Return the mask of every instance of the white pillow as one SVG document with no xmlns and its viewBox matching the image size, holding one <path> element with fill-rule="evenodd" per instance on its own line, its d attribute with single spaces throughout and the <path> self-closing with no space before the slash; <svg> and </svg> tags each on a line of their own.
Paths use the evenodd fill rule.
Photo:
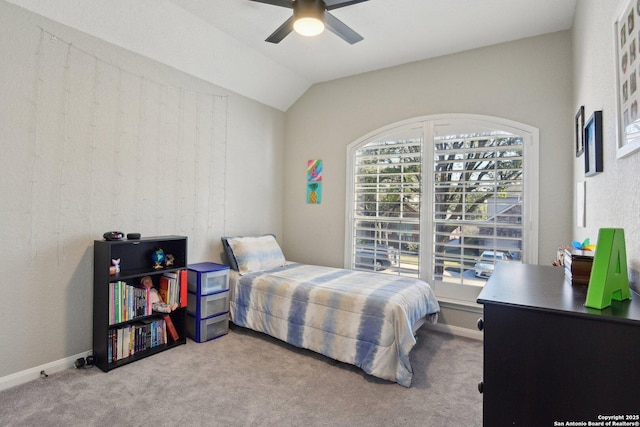
<svg viewBox="0 0 640 427">
<path fill-rule="evenodd" d="M 282 251 L 273 235 L 265 235 L 257 237 L 236 237 L 227 239 L 229 245 L 237 262 L 238 267 L 238 271 L 241 275 L 249 273 L 271 269 L 285 265 L 286 261 Z"/>
</svg>

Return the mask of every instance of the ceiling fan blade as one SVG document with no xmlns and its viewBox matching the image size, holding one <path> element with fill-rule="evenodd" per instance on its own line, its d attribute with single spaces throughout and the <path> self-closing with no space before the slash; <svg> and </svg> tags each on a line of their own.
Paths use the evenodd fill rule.
<svg viewBox="0 0 640 427">
<path fill-rule="evenodd" d="M 264 41 L 270 42 L 276 44 L 286 37 L 287 35 L 293 31 L 294 16 L 293 16 L 288 19 L 273 33 Z"/>
<path fill-rule="evenodd" d="M 291 0 L 250 0 L 250 1 L 268 4 L 278 6 L 289 8 L 293 8 L 293 1 Z"/>
<path fill-rule="evenodd" d="M 343 7 L 367 1 L 369 0 L 325 0 L 326 8 L 326 10 L 332 10 Z"/>
<path fill-rule="evenodd" d="M 328 29 L 341 38 L 351 44 L 354 44 L 364 39 L 362 36 L 353 30 L 337 18 L 328 12 L 325 12 L 325 23 Z"/>
</svg>

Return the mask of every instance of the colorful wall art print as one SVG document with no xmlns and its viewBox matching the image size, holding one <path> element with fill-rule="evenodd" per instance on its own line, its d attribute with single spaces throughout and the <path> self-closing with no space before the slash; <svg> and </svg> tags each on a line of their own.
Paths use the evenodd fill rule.
<svg viewBox="0 0 640 427">
<path fill-rule="evenodd" d="M 320 204 L 322 196 L 322 170 L 323 164 L 322 160 L 316 160 L 308 160 L 307 165 L 307 189 L 306 202 L 309 204 Z"/>
<path fill-rule="evenodd" d="M 322 195 L 322 182 L 307 182 L 307 193 L 306 200 L 308 204 L 320 204 Z"/>
<path fill-rule="evenodd" d="M 322 160 L 308 160 L 307 167 L 307 181 L 322 181 Z"/>
</svg>

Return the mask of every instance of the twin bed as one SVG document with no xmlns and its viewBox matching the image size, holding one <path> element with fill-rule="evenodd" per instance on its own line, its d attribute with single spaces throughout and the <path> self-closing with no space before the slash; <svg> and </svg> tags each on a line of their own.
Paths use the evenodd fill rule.
<svg viewBox="0 0 640 427">
<path fill-rule="evenodd" d="M 223 238 L 223 245 L 232 270 L 230 278 L 230 316 L 234 324 L 265 333 L 295 346 L 311 350 L 339 361 L 355 365 L 374 376 L 396 382 L 406 387 L 410 386 L 413 373 L 408 354 L 416 343 L 414 332 L 426 321 L 435 323 L 440 309 L 434 293 L 428 284 L 420 280 L 398 276 L 287 262 L 273 235 L 266 236 Z"/>
</svg>

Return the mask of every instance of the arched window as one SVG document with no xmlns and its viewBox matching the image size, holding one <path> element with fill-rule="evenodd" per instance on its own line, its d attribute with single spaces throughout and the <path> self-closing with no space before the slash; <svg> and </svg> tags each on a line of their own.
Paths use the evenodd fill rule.
<svg viewBox="0 0 640 427">
<path fill-rule="evenodd" d="M 529 126 L 499 118 L 471 115 L 438 115 L 418 118 L 391 125 L 373 132 L 348 146 L 348 191 L 345 262 L 347 268 L 373 270 L 383 273 L 418 277 L 432 284 L 439 297 L 473 301 L 499 261 L 537 263 L 538 155 L 538 130 Z"/>
</svg>

